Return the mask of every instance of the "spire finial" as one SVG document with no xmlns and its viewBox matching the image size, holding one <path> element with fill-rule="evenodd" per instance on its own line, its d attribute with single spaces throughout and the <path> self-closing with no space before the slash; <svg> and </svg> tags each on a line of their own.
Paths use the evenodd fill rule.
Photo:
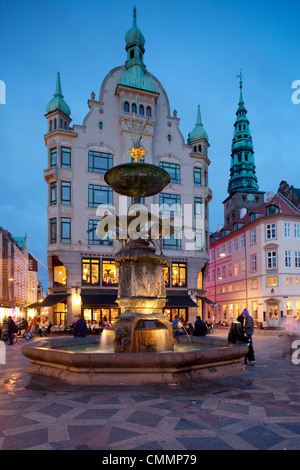
<svg viewBox="0 0 300 470">
<path fill-rule="evenodd" d="M 136 16 L 137 18 L 136 12 L 136 8 L 134 5 L 133 14 L 133 25 L 136 26 Z"/>
<path fill-rule="evenodd" d="M 241 74 L 237 75 L 237 78 L 241 79 L 240 80 L 240 89 L 242 89 L 243 85 L 243 80 L 242 82 L 243 77 L 242 73 L 242 69 L 240 69 L 240 73 Z"/>
<path fill-rule="evenodd" d="M 54 96 L 61 96 L 63 99 L 61 84 L 60 76 L 60 72 L 57 72 L 57 74 L 56 87 Z"/>
</svg>

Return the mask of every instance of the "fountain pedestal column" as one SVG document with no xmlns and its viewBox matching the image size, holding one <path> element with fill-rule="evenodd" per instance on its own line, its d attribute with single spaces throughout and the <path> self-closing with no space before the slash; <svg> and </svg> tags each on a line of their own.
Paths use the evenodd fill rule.
<svg viewBox="0 0 300 470">
<path fill-rule="evenodd" d="M 114 342 L 115 352 L 134 352 L 168 350 L 173 349 L 173 341 L 172 326 L 169 320 L 163 313 L 163 309 L 166 303 L 166 295 L 163 268 L 170 265 L 169 258 L 163 255 L 156 255 L 155 248 L 151 247 L 147 241 L 140 239 L 136 240 L 130 240 L 126 248 L 118 252 L 116 256 L 116 265 L 119 269 L 119 285 L 117 302 L 121 309 L 121 314 L 117 318 L 114 326 L 116 338 Z"/>
</svg>

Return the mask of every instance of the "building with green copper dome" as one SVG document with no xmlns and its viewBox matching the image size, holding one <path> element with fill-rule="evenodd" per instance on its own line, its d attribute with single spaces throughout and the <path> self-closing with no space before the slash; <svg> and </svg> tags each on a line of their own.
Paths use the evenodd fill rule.
<svg viewBox="0 0 300 470">
<path fill-rule="evenodd" d="M 48 127 L 45 139 L 48 156 L 44 177 L 48 187 L 48 251 L 49 295 L 47 301 L 51 322 L 72 324 L 76 313 L 83 313 L 87 321 L 102 320 L 105 315 L 112 323 L 120 311 L 116 302 L 118 285 L 118 272 L 114 258 L 120 246 L 109 232 L 106 239 L 100 240 L 97 236 L 96 228 L 100 218 L 96 210 L 101 203 L 113 205 L 117 214 L 125 212 L 132 203 L 131 199 L 114 193 L 105 181 L 104 175 L 111 167 L 130 162 L 131 158 L 128 152 L 132 147 L 137 133 L 145 153 L 144 162 L 159 166 L 170 174 L 170 184 L 159 194 L 145 198 L 147 209 L 153 204 L 172 214 L 175 209 L 176 223 L 192 227 L 189 237 L 173 235 L 162 242 L 162 249 L 171 261 L 170 267 L 165 269 L 165 279 L 168 301 L 164 313 L 172 320 L 177 314 L 192 322 L 205 311 L 206 300 L 204 286 L 209 256 L 209 203 L 212 197 L 208 177 L 209 160 L 208 155 L 209 141 L 203 126 L 199 106 L 195 127 L 186 140 L 179 129 L 180 120 L 176 111 L 171 111 L 168 95 L 160 81 L 148 71 L 144 62 L 145 39 L 138 26 L 136 9 L 134 7 L 132 27 L 125 34 L 126 62 L 109 71 L 102 82 L 98 96 L 93 91 L 88 102 L 88 111 L 81 124 L 74 124 L 71 128 L 71 111 L 63 96 L 59 73 L 57 77 L 55 92 L 46 109 Z M 189 221 L 185 219 L 184 207 L 188 207 Z"/>
</svg>

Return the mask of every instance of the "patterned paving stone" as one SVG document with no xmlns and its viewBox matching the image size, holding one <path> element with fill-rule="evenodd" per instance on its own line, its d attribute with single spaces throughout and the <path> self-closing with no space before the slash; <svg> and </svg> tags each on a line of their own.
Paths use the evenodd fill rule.
<svg viewBox="0 0 300 470">
<path fill-rule="evenodd" d="M 269 450 L 300 449 L 300 366 L 295 366 L 280 351 L 287 346 L 282 337 L 257 335 L 255 345 L 257 365 L 236 376 L 177 386 L 107 387 L 74 386 L 51 378 L 32 376 L 27 372 L 29 362 L 21 353 L 21 340 L 13 349 L 7 351 L 7 365 L 0 365 L 0 450 L 32 449 L 41 450 L 62 450 L 99 449 L 113 452 L 118 450 L 175 451 L 211 449 L 215 450 L 230 449 Z"/>
</svg>

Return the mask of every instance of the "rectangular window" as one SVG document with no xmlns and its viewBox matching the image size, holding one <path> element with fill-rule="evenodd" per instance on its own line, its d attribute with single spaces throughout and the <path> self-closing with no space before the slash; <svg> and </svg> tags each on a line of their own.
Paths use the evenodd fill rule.
<svg viewBox="0 0 300 470">
<path fill-rule="evenodd" d="M 244 234 L 242 235 L 241 236 L 241 248 L 245 248 L 245 234 Z"/>
<path fill-rule="evenodd" d="M 277 252 L 275 251 L 271 251 L 267 252 L 267 269 L 277 268 Z"/>
<path fill-rule="evenodd" d="M 180 183 L 180 166 L 181 165 L 172 163 L 164 162 L 160 162 L 159 164 L 160 168 L 164 169 L 170 176 L 170 182 L 173 183 Z"/>
<path fill-rule="evenodd" d="M 227 244 L 227 251 L 229 255 L 231 252 L 231 242 L 230 240 Z"/>
<path fill-rule="evenodd" d="M 235 238 L 234 241 L 234 251 L 237 251 L 238 249 L 238 238 Z"/>
<path fill-rule="evenodd" d="M 245 274 L 246 272 L 246 259 L 242 259 L 241 264 L 242 268 L 241 269 L 242 274 Z"/>
<path fill-rule="evenodd" d="M 231 277 L 232 277 L 232 263 L 229 263 L 228 266 L 228 276 Z"/>
<path fill-rule="evenodd" d="M 295 267 L 296 267 L 300 268 L 300 251 L 295 251 Z"/>
<path fill-rule="evenodd" d="M 177 232 L 168 237 L 164 238 L 162 241 L 162 247 L 163 249 L 176 250 L 180 250 L 181 248 L 181 233 L 179 232 Z"/>
<path fill-rule="evenodd" d="M 70 169 L 71 167 L 71 149 L 66 147 L 62 147 L 61 150 L 61 167 Z"/>
<path fill-rule="evenodd" d="M 50 218 L 50 244 L 56 243 L 57 241 L 57 220 L 56 218 L 52 218 L 51 220 Z"/>
<path fill-rule="evenodd" d="M 202 186 L 201 185 L 201 168 L 194 168 L 194 185 L 198 187 Z"/>
<path fill-rule="evenodd" d="M 203 251 L 203 239 L 202 230 L 195 230 L 195 250 L 198 251 Z"/>
<path fill-rule="evenodd" d="M 172 287 L 186 287 L 187 285 L 187 264 L 185 263 L 172 263 Z"/>
<path fill-rule="evenodd" d="M 181 197 L 178 195 L 163 193 L 161 193 L 159 197 L 159 202 L 161 213 L 163 214 L 180 216 L 181 214 Z"/>
<path fill-rule="evenodd" d="M 57 203 L 57 183 L 55 182 L 50 184 L 50 205 L 56 205 Z"/>
<path fill-rule="evenodd" d="M 278 285 L 277 281 L 277 277 L 271 277 L 267 279 L 267 286 L 270 287 L 276 286 Z"/>
<path fill-rule="evenodd" d="M 97 207 L 101 204 L 113 204 L 113 192 L 111 188 L 107 186 L 101 186 L 90 184 L 88 188 L 88 206 L 91 207 Z"/>
<path fill-rule="evenodd" d="M 258 283 L 257 279 L 251 279 L 251 289 L 256 289 L 258 287 Z"/>
<path fill-rule="evenodd" d="M 88 156 L 88 161 L 89 165 L 88 172 L 104 173 L 111 168 L 112 168 L 113 164 L 113 159 L 112 154 L 108 154 L 99 152 L 89 151 Z"/>
<path fill-rule="evenodd" d="M 294 237 L 298 239 L 300 238 L 300 223 L 295 223 L 294 226 Z"/>
<path fill-rule="evenodd" d="M 257 270 L 257 258 L 256 254 L 250 256 L 250 266 L 251 272 L 256 272 Z"/>
<path fill-rule="evenodd" d="M 274 223 L 270 224 L 267 224 L 266 227 L 266 239 L 275 239 L 276 237 L 276 224 Z"/>
<path fill-rule="evenodd" d="M 50 166 L 53 167 L 51 166 L 56 166 L 57 164 L 57 148 L 54 148 L 50 150 Z"/>
<path fill-rule="evenodd" d="M 234 272 L 235 276 L 238 276 L 239 274 L 239 263 L 237 260 L 234 265 Z"/>
<path fill-rule="evenodd" d="M 104 238 L 100 240 L 97 235 L 97 226 L 99 222 L 99 220 L 89 220 L 88 223 L 88 244 L 97 245 L 112 246 L 113 242 L 112 233 L 108 232 Z"/>
<path fill-rule="evenodd" d="M 202 198 L 198 197 L 195 197 L 194 200 L 194 216 L 197 218 L 201 218 L 202 216 Z"/>
<path fill-rule="evenodd" d="M 82 259 L 82 284 L 85 285 L 99 285 L 100 283 L 100 260 L 98 259 L 93 259 L 87 258 L 89 259 Z"/>
<path fill-rule="evenodd" d="M 250 235 L 250 242 L 251 244 L 255 244 L 256 242 L 256 229 L 252 229 L 254 230 L 251 230 Z"/>
<path fill-rule="evenodd" d="M 61 242 L 64 243 L 71 243 L 71 219 L 69 218 L 62 218 L 61 221 Z"/>
<path fill-rule="evenodd" d="M 291 234 L 290 227 L 290 223 L 285 222 L 284 225 L 284 234 L 285 238 L 290 238 Z"/>
<path fill-rule="evenodd" d="M 116 268 L 115 261 L 110 259 L 104 259 L 102 262 L 102 285 L 105 286 L 109 286 L 113 287 L 118 285 L 118 269 Z"/>
<path fill-rule="evenodd" d="M 63 181 L 61 183 L 61 204 L 64 205 L 70 205 L 71 203 L 71 182 L 67 182 Z"/>
<path fill-rule="evenodd" d="M 291 267 L 291 251 L 289 250 L 285 250 L 285 267 Z"/>
</svg>

